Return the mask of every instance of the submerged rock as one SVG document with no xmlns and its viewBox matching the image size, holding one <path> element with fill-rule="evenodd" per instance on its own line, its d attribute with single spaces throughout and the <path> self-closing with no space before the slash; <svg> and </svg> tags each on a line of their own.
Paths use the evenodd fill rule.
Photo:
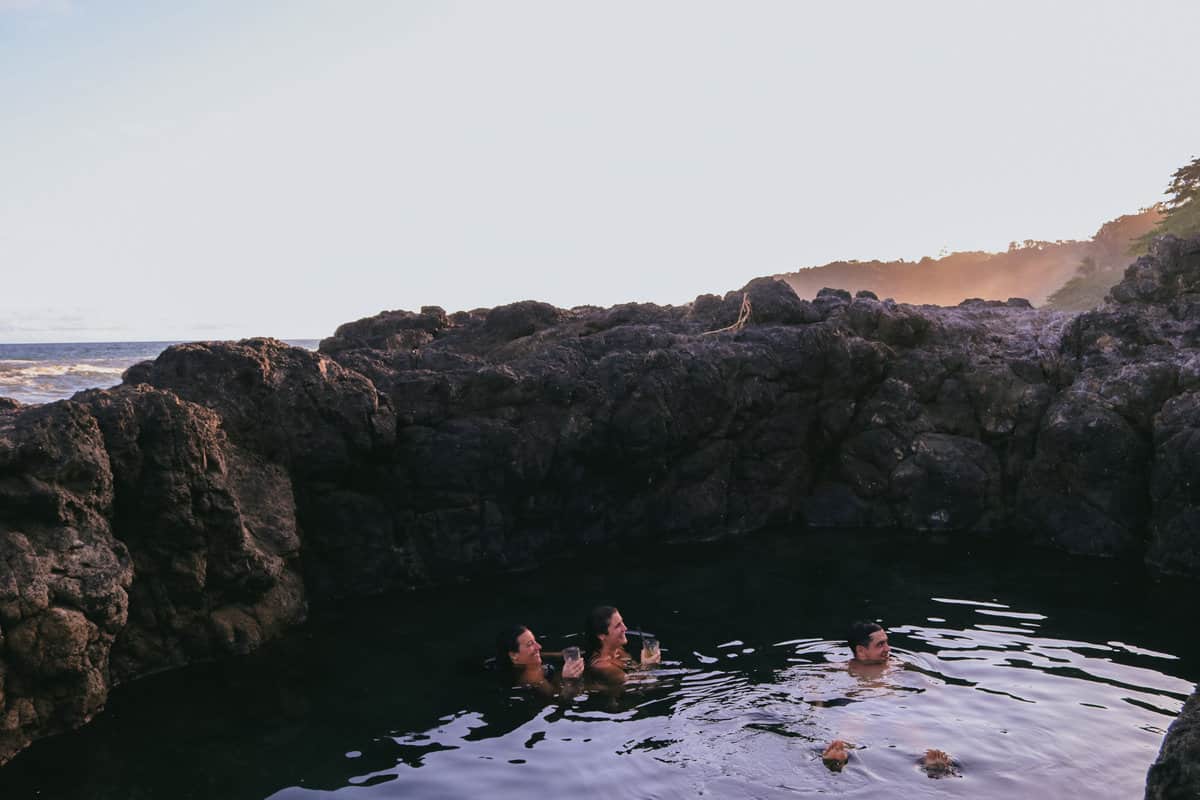
<svg viewBox="0 0 1200 800">
<path fill-rule="evenodd" d="M 534 301 L 450 315 L 438 307 L 388 312 L 341 326 L 315 353 L 268 339 L 179 345 L 128 371 L 123 386 L 44 406 L 0 405 L 0 762 L 35 738 L 81 724 L 102 707 L 110 685 L 159 669 L 251 649 L 302 621 L 309 605 L 517 567 L 599 542 L 691 539 L 735 535 L 780 522 L 813 527 L 900 527 L 961 536 L 995 533 L 1084 554 L 1143 559 L 1155 569 L 1200 577 L 1198 458 L 1200 439 L 1200 242 L 1165 241 L 1131 267 L 1107 306 L 1078 316 L 1033 310 L 1026 301 L 968 301 L 954 308 L 916 307 L 828 288 L 810 302 L 770 278 L 680 307 L 641 304 L 564 310 Z"/>
</svg>

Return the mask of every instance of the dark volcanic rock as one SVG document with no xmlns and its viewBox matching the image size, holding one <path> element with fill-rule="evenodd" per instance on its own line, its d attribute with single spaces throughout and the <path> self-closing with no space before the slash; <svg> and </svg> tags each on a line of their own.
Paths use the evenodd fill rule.
<svg viewBox="0 0 1200 800">
<path fill-rule="evenodd" d="M 1148 507 L 1146 466 L 1149 456 L 1148 442 L 1120 414 L 1110 408 L 1102 397 L 1071 388 L 1050 407 L 1038 435 L 1036 453 L 1023 477 L 1018 494 L 1022 501 L 1022 519 L 1041 537 L 1071 552 L 1104 555 L 1140 552 L 1144 547 L 1144 527 Z"/>
<path fill-rule="evenodd" d="M 1159 570 L 1200 576 L 1200 527 L 1196 527 L 1196 405 L 1191 393 L 1200 387 L 1197 376 L 1200 341 L 1200 238 L 1187 241 L 1166 237 L 1155 242 L 1151 253 L 1129 267 L 1123 280 L 1111 290 L 1109 304 L 1073 319 L 1063 333 L 1064 378 L 1072 381 L 1063 397 L 1065 417 L 1051 417 L 1060 428 L 1075 427 L 1061 439 L 1056 471 L 1075 478 L 1068 501 L 1077 507 L 1067 524 L 1104 553 L 1116 549 L 1145 550 L 1147 561 Z M 1058 528 L 1046 513 L 1047 530 Z M 1088 531 L 1089 524 L 1100 528 L 1095 534 Z"/>
<path fill-rule="evenodd" d="M 113 529 L 132 554 L 135 573 L 130 591 L 130 618 L 112 648 L 112 678 L 115 683 L 169 666 L 178 666 L 226 653 L 246 653 L 301 621 L 305 615 L 304 590 L 298 563 L 300 545 L 290 479 L 280 468 L 232 445 L 220 429 L 216 413 L 145 385 L 108 392 L 94 391 L 75 396 L 77 401 L 91 407 L 104 437 L 114 476 Z"/>
<path fill-rule="evenodd" d="M 898 520 L 905 527 L 917 530 L 945 530 L 990 529 L 998 523 L 1001 496 L 1000 467 L 995 451 L 978 440 L 941 433 L 925 433 L 916 437 L 911 446 L 913 454 L 896 466 L 890 476 L 889 495 L 895 500 Z"/>
<path fill-rule="evenodd" d="M 374 317 L 344 324 L 338 327 L 333 337 L 322 340 L 321 348 L 325 353 L 354 348 L 365 348 L 387 351 L 410 351 L 432 340 L 437 332 L 450 324 L 445 311 L 438 307 L 424 307 L 419 315 L 405 311 L 385 311 Z"/>
<path fill-rule="evenodd" d="M 1193 800 L 1200 795 L 1200 691 L 1193 694 L 1185 704 L 1179 716 L 1170 726 L 1157 759 L 1150 768 L 1147 778 L 1146 800 Z"/>
<path fill-rule="evenodd" d="M 1192 391 L 1169 399 L 1154 420 L 1154 454 L 1149 497 L 1153 510 L 1150 528 L 1151 538 L 1147 560 L 1162 571 L 1200 576 L 1200 392 Z"/>
<path fill-rule="evenodd" d="M 171 391 L 182 398 L 216 411 L 222 428 L 234 442 L 297 473 L 316 478 L 340 475 L 390 449 L 396 431 L 393 415 L 369 381 L 324 356 L 271 339 L 252 339 L 239 342 L 196 343 L 171 346 L 152 362 L 140 365 L 127 376 L 126 384 L 143 383 Z"/>
<path fill-rule="evenodd" d="M 272 568 L 262 580 L 279 580 L 275 559 L 301 554 L 308 586 L 323 597 L 373 593 L 418 580 L 422 569 L 409 542 L 411 531 L 401 526 L 404 498 L 394 484 L 395 417 L 387 401 L 366 378 L 323 355 L 265 338 L 242 341 L 173 346 L 138 371 L 136 379 L 216 412 L 213 419 L 234 446 L 227 461 L 232 472 L 254 476 L 248 496 L 238 498 L 236 480 L 221 488 L 239 503 L 223 497 L 221 509 L 236 505 L 235 513 L 244 513 L 249 502 L 258 497 L 268 504 L 270 519 L 282 519 L 286 525 L 277 542 L 268 544 Z M 295 579 L 288 577 L 279 600 L 290 608 L 304 595 Z M 301 551 L 294 530 L 293 513 L 300 515 L 304 544 Z M 424 309 L 422 318 L 444 318 L 439 309 Z M 293 613 L 280 609 L 285 621 Z"/>
<path fill-rule="evenodd" d="M 779 522 L 821 527 L 901 527 L 961 536 L 992 532 L 1092 555 L 1144 558 L 1153 568 L 1200 578 L 1200 241 L 1165 240 L 1131 268 L 1105 307 L 1076 317 L 1035 310 L 1022 300 L 965 302 L 954 308 L 916 307 L 828 288 L 809 302 L 770 278 L 678 307 L 647 304 L 561 309 L 530 301 L 470 312 L 390 311 L 341 326 L 315 353 L 268 339 L 181 345 L 127 371 L 124 386 L 41 408 L 0 403 L 0 761 L 35 737 L 80 724 L 103 705 L 109 685 L 157 669 L 253 648 L 303 619 L 307 605 L 526 565 L 594 542 L 690 539 L 734 535 Z"/>
<path fill-rule="evenodd" d="M 0 764 L 36 738 L 79 727 L 104 707 L 110 685 L 109 656 L 111 645 L 126 625 L 132 566 L 126 549 L 113 535 L 108 521 L 114 497 L 109 462 L 98 425 L 82 405 L 67 401 L 45 406 L 24 407 L 0 412 Z"/>
<path fill-rule="evenodd" d="M 562 321 L 565 317 L 564 312 L 549 304 L 533 301 L 524 301 L 492 309 L 485 317 L 483 331 L 496 342 L 505 342 L 529 336 L 540 330 L 550 327 Z"/>
</svg>

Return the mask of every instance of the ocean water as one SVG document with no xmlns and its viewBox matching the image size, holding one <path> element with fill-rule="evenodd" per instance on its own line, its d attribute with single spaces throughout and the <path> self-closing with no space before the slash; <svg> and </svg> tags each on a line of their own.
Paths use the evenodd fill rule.
<svg viewBox="0 0 1200 800">
<path fill-rule="evenodd" d="M 120 384 L 123 372 L 135 363 L 154 358 L 174 342 L 100 342 L 92 343 L 0 344 L 0 397 L 8 397 L 24 404 L 39 404 L 67 398 L 79 391 L 94 388 L 106 388 Z M 319 340 L 288 340 L 295 346 L 315 349 Z"/>
<path fill-rule="evenodd" d="M 463 585 L 378 597 L 316 612 L 306 627 L 252 655 L 161 674 L 116 689 L 105 712 L 85 729 L 41 741 L 0 770 L 0 798 L 72 800 L 265 800 L 572 797 L 671 798 L 1138 798 L 1167 728 L 1200 675 L 1200 647 L 1194 629 L 1195 584 L 1151 580 L 1138 565 L 1077 558 L 975 539 L 784 529 L 733 541 L 658 549 L 601 549 L 535 570 Z M 632 630 L 651 630 L 662 642 L 663 663 L 617 694 L 585 684 L 554 700 L 505 685 L 483 666 L 496 631 L 513 622 L 527 623 L 551 651 L 580 641 L 575 632 L 589 606 L 616 603 Z M 856 674 L 846 668 L 845 627 L 855 619 L 877 619 L 889 629 L 895 662 L 881 674 Z M 959 764 L 957 775 L 931 780 L 915 762 L 927 747 L 947 751 Z M 819 760 L 823 746 L 836 737 L 855 745 L 844 772 L 830 773 Z"/>
</svg>

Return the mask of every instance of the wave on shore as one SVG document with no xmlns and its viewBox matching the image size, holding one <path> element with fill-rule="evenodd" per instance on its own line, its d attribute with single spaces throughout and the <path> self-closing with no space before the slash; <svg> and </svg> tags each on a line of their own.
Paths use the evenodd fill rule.
<svg viewBox="0 0 1200 800">
<path fill-rule="evenodd" d="M 173 342 L 109 342 L 101 343 L 0 344 L 0 397 L 7 397 L 24 404 L 40 404 L 68 398 L 80 391 L 95 388 L 107 388 L 120 384 L 123 372 L 134 364 L 156 357 Z M 291 340 L 290 344 L 311 349 L 316 348 L 317 340 Z"/>
</svg>

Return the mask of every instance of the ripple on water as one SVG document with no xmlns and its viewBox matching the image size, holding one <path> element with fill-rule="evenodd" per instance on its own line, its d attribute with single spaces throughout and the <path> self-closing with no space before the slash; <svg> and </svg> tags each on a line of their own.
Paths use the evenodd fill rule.
<svg viewBox="0 0 1200 800">
<path fill-rule="evenodd" d="M 1177 632 L 1190 624 L 1190 605 L 1097 562 L 956 557 L 949 545 L 938 548 L 947 564 L 932 563 L 909 545 L 872 540 L 867 559 L 810 547 L 802 536 L 742 541 L 723 556 L 673 564 L 669 576 L 660 564 L 596 566 L 535 580 L 523 575 L 501 585 L 380 601 L 286 646 L 204 672 L 204 667 L 121 689 L 96 725 L 40 744 L 0 773 L 0 797 L 86 798 L 179 796 L 181 786 L 198 798 L 236 797 L 310 800 L 348 789 L 354 798 L 593 796 L 599 786 L 611 797 L 912 797 L 917 798 L 1138 797 L 1165 730 L 1197 678 L 1198 649 Z M 619 696 L 590 687 L 559 703 L 497 685 L 492 676 L 413 659 L 414 645 L 478 664 L 491 632 L 516 616 L 548 635 L 548 651 L 568 642 L 579 610 L 559 607 L 558 598 L 581 595 L 616 599 L 657 629 L 668 663 L 635 679 Z M 889 669 L 874 673 L 849 669 L 840 629 L 854 617 L 881 618 L 887 624 L 896 659 Z M 916 762 L 929 747 L 951 753 L 961 775 L 931 780 Z M 819 756 L 834 737 L 852 742 L 851 761 L 840 774 L 825 769 Z M 681 609 L 662 620 L 646 609 Z M 498 595 L 512 606 L 497 610 Z"/>
</svg>

